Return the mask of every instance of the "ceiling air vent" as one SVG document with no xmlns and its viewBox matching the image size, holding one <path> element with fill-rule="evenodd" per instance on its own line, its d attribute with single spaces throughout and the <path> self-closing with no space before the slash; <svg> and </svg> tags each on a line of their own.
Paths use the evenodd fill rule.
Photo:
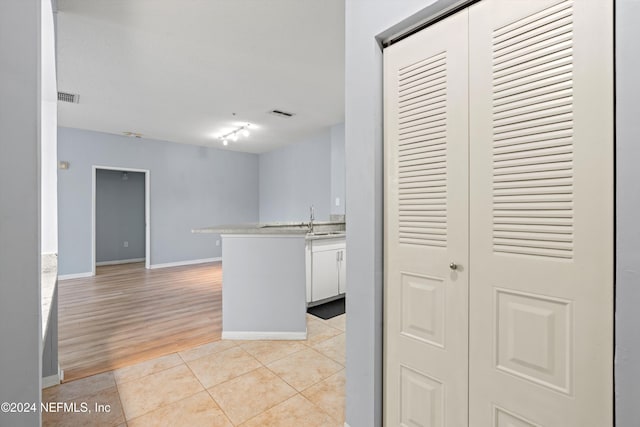
<svg viewBox="0 0 640 427">
<path fill-rule="evenodd" d="M 295 114 L 275 109 L 269 112 L 269 114 L 285 118 L 290 118 Z"/>
<path fill-rule="evenodd" d="M 64 102 L 75 103 L 79 103 L 79 96 L 78 94 L 74 94 L 63 92 L 58 92 L 58 101 Z"/>
</svg>

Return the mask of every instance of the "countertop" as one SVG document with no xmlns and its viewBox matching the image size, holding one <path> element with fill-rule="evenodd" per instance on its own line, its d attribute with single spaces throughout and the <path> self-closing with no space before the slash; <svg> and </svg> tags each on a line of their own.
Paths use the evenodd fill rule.
<svg viewBox="0 0 640 427">
<path fill-rule="evenodd" d="M 47 330 L 53 297 L 57 283 L 57 275 L 58 259 L 57 254 L 43 254 L 41 260 L 41 303 L 42 325 L 42 335 L 44 340 Z"/>
<path fill-rule="evenodd" d="M 338 221 L 314 221 L 313 226 L 314 233 L 309 233 L 309 227 L 308 223 L 302 222 L 282 222 L 231 224 L 200 228 L 191 230 L 194 233 L 236 234 L 276 235 L 295 235 L 306 236 L 309 238 L 331 238 L 342 237 L 337 234 L 344 235 L 345 229 L 345 223 Z"/>
<path fill-rule="evenodd" d="M 307 240 L 319 240 L 330 239 L 345 238 L 346 236 L 346 232 L 342 231 L 344 232 L 316 233 L 310 233 L 304 238 Z"/>
</svg>

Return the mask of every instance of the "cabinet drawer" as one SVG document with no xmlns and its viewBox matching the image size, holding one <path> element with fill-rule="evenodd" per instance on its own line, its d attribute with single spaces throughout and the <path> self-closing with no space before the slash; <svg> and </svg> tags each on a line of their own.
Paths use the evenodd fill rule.
<svg viewBox="0 0 640 427">
<path fill-rule="evenodd" d="M 311 242 L 311 248 L 312 252 L 324 251 L 333 250 L 341 250 L 345 249 L 346 245 L 346 241 L 343 237 L 338 239 L 334 239 L 318 240 Z"/>
</svg>

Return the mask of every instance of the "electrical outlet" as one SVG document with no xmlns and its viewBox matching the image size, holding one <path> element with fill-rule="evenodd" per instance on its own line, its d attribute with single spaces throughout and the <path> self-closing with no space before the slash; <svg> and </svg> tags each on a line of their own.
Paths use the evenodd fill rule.
<svg viewBox="0 0 640 427">
<path fill-rule="evenodd" d="M 123 245 L 126 249 L 127 248 L 129 247 L 129 243 L 128 241 L 124 241 Z"/>
<path fill-rule="evenodd" d="M 218 240 L 220 239 L 216 240 L 216 246 L 220 246 L 220 240 Z"/>
</svg>

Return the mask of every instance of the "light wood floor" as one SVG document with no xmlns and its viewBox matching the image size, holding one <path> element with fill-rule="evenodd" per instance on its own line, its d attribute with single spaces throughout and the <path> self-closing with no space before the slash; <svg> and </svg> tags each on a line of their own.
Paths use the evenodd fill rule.
<svg viewBox="0 0 640 427">
<path fill-rule="evenodd" d="M 222 273 L 221 262 L 188 266 L 146 270 L 143 263 L 98 267 L 95 277 L 59 281 L 59 357 L 61 367 L 64 371 L 65 382 L 130 365 L 220 339 L 221 333 L 221 305 Z"/>
</svg>

